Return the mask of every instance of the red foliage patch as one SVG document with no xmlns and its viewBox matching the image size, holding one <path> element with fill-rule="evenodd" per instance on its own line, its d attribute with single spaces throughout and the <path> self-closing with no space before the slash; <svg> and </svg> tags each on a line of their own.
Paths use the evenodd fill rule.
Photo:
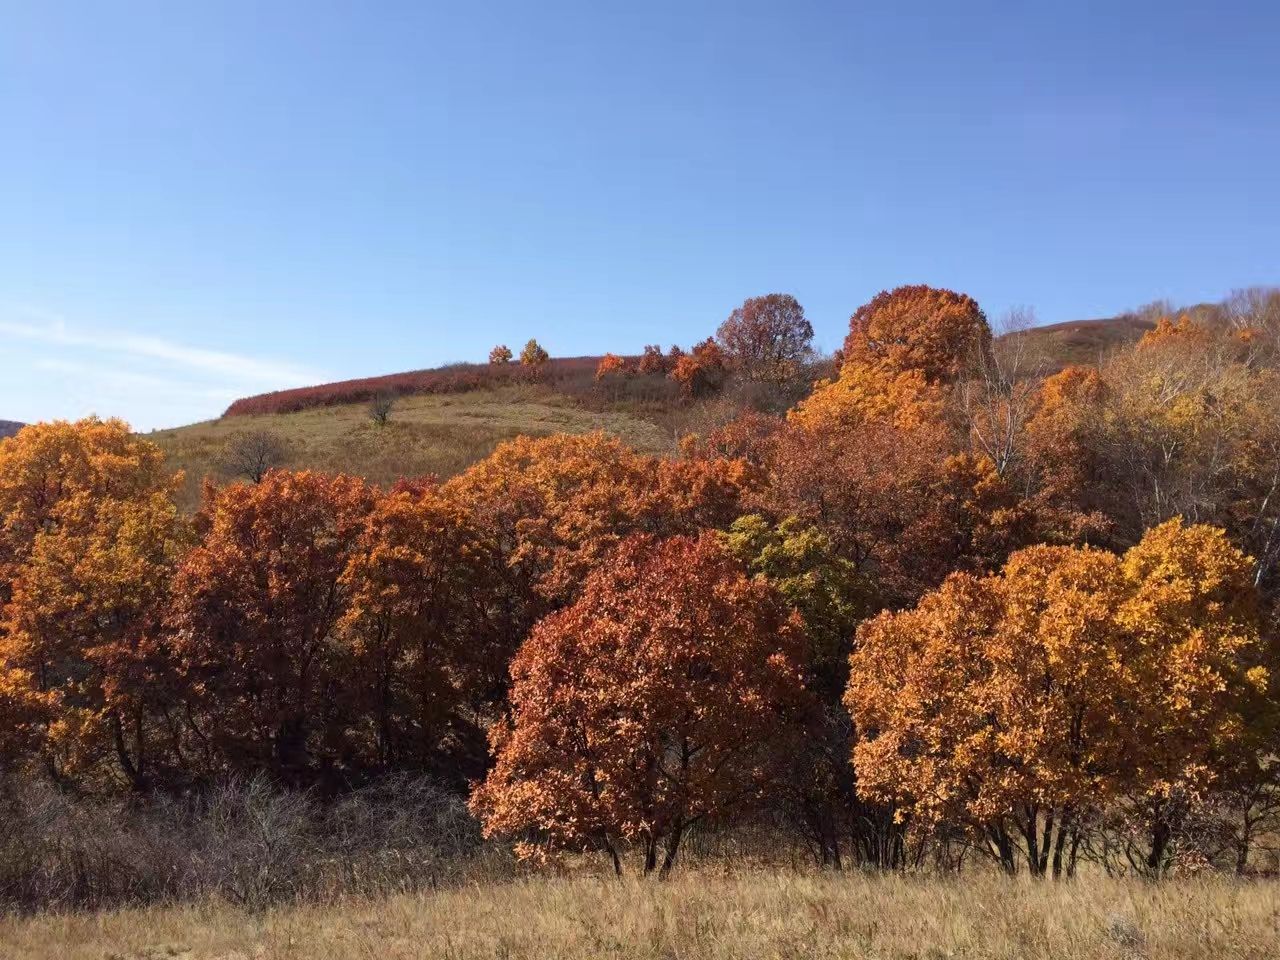
<svg viewBox="0 0 1280 960">
<path fill-rule="evenodd" d="M 349 380 L 314 386 L 277 391 L 238 399 L 226 409 L 224 416 L 296 412 L 311 408 L 365 402 L 377 395 L 389 393 L 400 396 L 459 393 L 517 383 L 539 383 L 551 386 L 576 384 L 580 380 L 591 384 L 600 357 L 589 356 L 552 359 L 540 367 L 532 368 L 516 364 L 456 364 L 434 369 Z"/>
</svg>

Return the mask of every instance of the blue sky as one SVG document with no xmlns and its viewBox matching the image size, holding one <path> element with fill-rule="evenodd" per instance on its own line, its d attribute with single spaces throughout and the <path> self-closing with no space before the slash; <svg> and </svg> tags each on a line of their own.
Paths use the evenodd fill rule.
<svg viewBox="0 0 1280 960">
<path fill-rule="evenodd" d="M 1190 303 L 1280 279 L 1280 74 L 1274 55 L 1280 9 L 1274 2 L 609 3 L 243 2 L 0 2 L 0 419 L 120 414 L 142 429 L 216 416 L 233 396 L 283 386 L 480 359 L 496 341 L 517 346 L 533 334 L 556 355 L 638 350 L 645 342 L 687 343 L 706 335 L 746 296 L 785 290 L 802 300 L 825 348 L 839 344 L 850 312 L 880 289 L 920 281 L 971 292 L 994 319 L 1013 305 L 1032 305 L 1043 323 L 1114 313 L 1160 297 Z"/>
</svg>

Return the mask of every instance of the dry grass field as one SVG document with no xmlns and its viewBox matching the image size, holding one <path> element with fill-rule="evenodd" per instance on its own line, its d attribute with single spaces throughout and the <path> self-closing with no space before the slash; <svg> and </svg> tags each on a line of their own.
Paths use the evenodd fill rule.
<svg viewBox="0 0 1280 960">
<path fill-rule="evenodd" d="M 682 871 L 665 883 L 590 878 L 529 879 L 436 892 L 248 913 L 215 904 L 0 921 L 0 954 L 7 960 L 145 960 L 184 958 L 335 960 L 341 958 L 470 960 L 474 958 L 860 958 L 936 960 L 953 957 L 1034 960 L 1188 960 L 1204 958 L 1273 958 L 1280 955 L 1280 886 L 1271 881 L 1244 883 L 1218 878 L 1151 884 L 1094 877 L 1060 884 L 1012 881 L 977 873 L 951 879 L 753 871 L 726 873 L 703 868 Z"/>
<path fill-rule="evenodd" d="M 187 471 L 184 507 L 196 503 L 202 478 L 210 474 L 220 481 L 228 478 L 217 461 L 226 439 L 239 431 L 269 430 L 287 440 L 290 450 L 286 466 L 358 474 L 376 483 L 389 484 L 400 478 L 434 473 L 444 478 L 457 473 L 488 454 L 500 442 L 521 434 L 535 436 L 605 430 L 644 452 L 666 452 L 675 446 L 669 431 L 648 420 L 623 412 L 590 410 L 563 395 L 535 386 L 517 386 L 452 394 L 402 397 L 394 406 L 389 422 L 380 426 L 372 421 L 367 403 L 322 407 L 291 413 L 226 417 L 147 435 L 162 448 L 173 467 Z"/>
</svg>

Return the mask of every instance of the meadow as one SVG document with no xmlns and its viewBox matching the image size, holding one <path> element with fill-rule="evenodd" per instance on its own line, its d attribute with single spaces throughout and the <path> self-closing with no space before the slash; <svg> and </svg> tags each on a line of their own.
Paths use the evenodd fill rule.
<svg viewBox="0 0 1280 960">
<path fill-rule="evenodd" d="M 1217 878 L 1151 883 L 1092 877 L 1086 883 L 1050 884 L 972 873 L 959 878 L 821 873 L 809 871 L 690 868 L 661 883 L 596 877 L 535 878 L 378 898 L 284 907 L 253 913 L 216 903 L 0 921 L 5 960 L 249 960 L 336 960 L 340 958 L 475 960 L 482 958 L 603 958 L 709 960 L 736 958 L 875 958 L 881 960 L 936 960 L 959 957 L 999 960 L 1196 960 L 1220 957 L 1268 959 L 1280 953 L 1280 891 L 1274 881 L 1245 883 Z"/>
</svg>

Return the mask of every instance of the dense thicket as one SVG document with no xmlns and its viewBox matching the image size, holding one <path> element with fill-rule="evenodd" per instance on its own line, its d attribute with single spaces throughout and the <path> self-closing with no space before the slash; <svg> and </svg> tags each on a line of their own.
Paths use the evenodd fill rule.
<svg viewBox="0 0 1280 960">
<path fill-rule="evenodd" d="M 197 797 L 228 778 L 259 776 L 331 799 L 392 774 L 422 774 L 471 800 L 486 830 L 541 858 L 592 848 L 646 870 L 668 870 L 690 829 L 767 819 L 794 832 L 824 864 L 894 867 L 990 858 L 1006 870 L 1065 877 L 1082 858 L 1157 876 L 1179 866 L 1274 867 L 1280 776 L 1277 602 L 1280 592 L 1280 295 L 1250 292 L 1215 308 L 1158 320 L 1138 345 L 1051 375 L 1019 332 L 996 337 L 971 297 L 923 286 L 884 292 L 854 314 L 836 374 L 807 390 L 809 326 L 795 300 L 779 295 L 750 300 L 689 353 L 649 346 L 637 362 L 613 355 L 579 372 L 600 390 L 629 377 L 669 378 L 709 418 L 673 458 L 646 456 L 603 434 L 514 440 L 449 482 L 414 478 L 384 491 L 351 477 L 261 469 L 248 482 L 206 487 L 199 512 L 183 517 L 158 450 L 117 421 L 37 424 L 0 443 L 0 760 L 6 785 L 52 783 L 70 797 Z M 557 374 L 532 340 L 519 364 L 497 349 L 485 377 Z"/>
</svg>

